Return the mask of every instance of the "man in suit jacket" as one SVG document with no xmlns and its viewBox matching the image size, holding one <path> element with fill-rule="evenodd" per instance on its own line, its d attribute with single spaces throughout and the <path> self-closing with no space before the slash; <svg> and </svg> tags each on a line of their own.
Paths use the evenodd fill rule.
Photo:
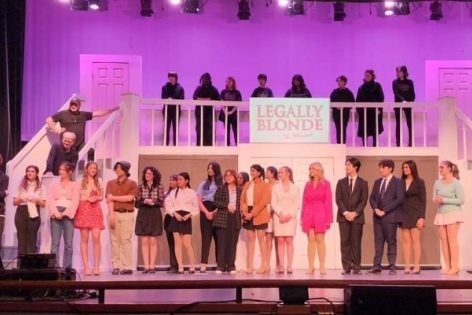
<svg viewBox="0 0 472 315">
<path fill-rule="evenodd" d="M 368 197 L 368 185 L 366 181 L 358 176 L 358 172 L 361 166 L 360 161 L 356 158 L 348 158 L 345 163 L 346 173 L 347 176 L 339 180 L 336 187 L 336 203 L 338 208 L 337 217 L 337 222 L 339 223 L 341 247 L 341 254 L 343 269 L 342 274 L 350 274 L 352 269 L 353 274 L 360 275 L 361 257 L 361 242 L 363 230 L 363 226 L 365 222 L 364 215 L 364 209 L 366 205 Z"/>
<path fill-rule="evenodd" d="M 389 159 L 379 161 L 379 170 L 382 177 L 375 181 L 370 198 L 370 204 L 374 212 L 374 229 L 375 251 L 373 266 L 369 273 L 381 273 L 381 263 L 385 241 L 387 244 L 387 255 L 389 266 L 389 274 L 392 275 L 396 274 L 396 270 L 395 265 L 397 249 L 396 244 L 396 234 L 398 226 L 402 222 L 403 212 L 402 206 L 405 193 L 405 187 L 403 181 L 393 175 L 394 165 L 394 161 Z"/>
</svg>

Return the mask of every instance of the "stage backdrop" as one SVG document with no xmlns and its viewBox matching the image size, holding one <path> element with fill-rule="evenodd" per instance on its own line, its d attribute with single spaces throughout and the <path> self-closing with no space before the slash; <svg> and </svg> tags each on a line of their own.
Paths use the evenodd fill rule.
<svg viewBox="0 0 472 315">
<path fill-rule="evenodd" d="M 226 76 L 235 76 L 242 98 L 247 100 L 257 84 L 257 75 L 262 72 L 268 74 L 268 86 L 273 89 L 275 96 L 283 96 L 291 84 L 291 77 L 297 73 L 302 74 L 308 87 L 315 97 L 327 97 L 336 86 L 335 78 L 343 73 L 349 78 L 348 87 L 355 92 L 362 82 L 364 70 L 372 68 L 376 71 L 377 81 L 382 84 L 387 100 L 393 101 L 391 84 L 395 76 L 395 67 L 404 64 L 408 66 L 410 77 L 414 82 L 418 101 L 425 101 L 425 60 L 468 60 L 472 54 L 472 41 L 468 40 L 472 26 L 469 3 L 443 2 L 444 18 L 440 21 L 429 21 L 429 2 L 415 3 L 411 16 L 383 17 L 383 2 L 372 4 L 345 4 L 346 18 L 344 22 L 333 22 L 333 3 L 306 4 L 306 16 L 287 17 L 274 0 L 267 8 L 264 1 L 252 1 L 251 11 L 252 15 L 250 21 L 237 21 L 237 1 L 208 0 L 201 15 L 181 14 L 180 8 L 170 6 L 167 1 L 153 1 L 154 17 L 145 18 L 140 16 L 140 1 L 108 1 L 109 9 L 105 12 L 73 12 L 64 1 L 40 0 L 27 0 L 22 127 L 22 139 L 30 139 L 44 122 L 46 117 L 55 112 L 72 93 L 79 90 L 79 54 L 141 55 L 143 63 L 143 97 L 159 97 L 162 85 L 167 81 L 167 71 L 177 71 L 187 97 L 191 97 L 202 73 L 211 72 L 214 85 L 220 90 L 224 88 Z"/>
</svg>

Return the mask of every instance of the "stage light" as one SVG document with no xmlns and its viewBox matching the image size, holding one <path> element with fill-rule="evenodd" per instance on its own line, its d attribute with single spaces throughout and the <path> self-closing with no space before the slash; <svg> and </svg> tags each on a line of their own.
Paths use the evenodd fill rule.
<svg viewBox="0 0 472 315">
<path fill-rule="evenodd" d="M 99 4 L 99 0 L 89 0 L 89 8 L 92 10 L 99 10 L 100 8 Z"/>
<path fill-rule="evenodd" d="M 346 14 L 344 10 L 344 2 L 340 1 L 335 1 L 337 2 L 333 3 L 334 13 L 334 21 L 344 21 L 344 19 L 346 16 Z"/>
<path fill-rule="evenodd" d="M 88 1 L 86 0 L 72 0 L 71 2 L 71 6 L 72 10 L 79 11 L 87 11 L 88 9 Z"/>
<path fill-rule="evenodd" d="M 287 6 L 287 14 L 290 15 L 304 15 L 304 0 L 290 0 Z"/>
<path fill-rule="evenodd" d="M 404 1 L 406 0 L 400 1 L 394 1 L 388 0 L 384 2 L 385 11 L 384 12 L 385 16 L 400 15 L 408 15 L 410 14 L 409 1 Z"/>
<path fill-rule="evenodd" d="M 388 0 L 384 2 L 384 7 L 387 9 L 393 9 L 395 5 L 395 2 L 390 0 Z"/>
<path fill-rule="evenodd" d="M 432 20 L 437 21 L 443 18 L 442 9 L 442 5 L 439 1 L 435 1 L 430 4 L 430 13 L 431 11 L 430 20 Z"/>
<path fill-rule="evenodd" d="M 140 12 L 141 16 L 146 17 L 150 17 L 153 15 L 152 2 L 151 0 L 141 0 L 141 10 Z"/>
<path fill-rule="evenodd" d="M 239 8 L 238 12 L 238 16 L 240 20 L 249 20 L 249 19 L 251 15 L 250 11 L 249 0 L 239 0 L 238 7 Z"/>
<path fill-rule="evenodd" d="M 181 0 L 170 0 L 170 3 L 173 5 L 177 5 L 181 4 Z"/>
<path fill-rule="evenodd" d="M 283 7 L 287 7 L 289 3 L 289 0 L 279 0 L 278 2 L 279 6 Z"/>
<path fill-rule="evenodd" d="M 200 13 L 200 4 L 199 0 L 185 0 L 183 6 L 183 12 L 192 14 L 196 14 Z"/>
</svg>

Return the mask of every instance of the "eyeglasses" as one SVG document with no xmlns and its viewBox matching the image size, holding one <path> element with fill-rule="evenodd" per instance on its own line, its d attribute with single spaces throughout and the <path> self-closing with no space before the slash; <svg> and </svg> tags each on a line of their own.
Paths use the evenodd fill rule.
<svg viewBox="0 0 472 315">
<path fill-rule="evenodd" d="M 64 139 L 63 138 L 63 142 L 66 143 L 72 143 L 73 141 L 74 140 Z"/>
</svg>

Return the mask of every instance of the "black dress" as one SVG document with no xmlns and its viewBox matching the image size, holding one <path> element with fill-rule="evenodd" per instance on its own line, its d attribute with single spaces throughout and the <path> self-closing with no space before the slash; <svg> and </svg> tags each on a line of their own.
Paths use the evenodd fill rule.
<svg viewBox="0 0 472 315">
<path fill-rule="evenodd" d="M 163 220 L 161 210 L 162 205 L 163 207 L 164 191 L 162 184 L 157 187 L 150 187 L 146 184 L 141 184 L 138 189 L 138 195 L 136 199 L 136 206 L 139 208 L 136 220 L 135 230 L 135 234 L 139 236 L 157 236 L 162 235 L 163 229 Z M 144 199 L 152 199 L 156 205 L 151 206 L 144 203 Z"/>
<path fill-rule="evenodd" d="M 421 179 L 414 179 L 410 185 L 406 190 L 403 206 L 404 215 L 403 220 L 401 227 L 410 229 L 416 227 L 417 222 L 419 218 L 425 218 L 426 204 L 426 190 L 424 181 Z"/>
<path fill-rule="evenodd" d="M 377 115 L 376 114 L 376 108 L 368 108 L 366 115 L 366 134 L 364 131 L 364 108 L 358 108 L 356 110 L 358 114 L 358 131 L 357 133 L 358 137 L 364 137 L 364 133 L 366 136 L 374 136 L 374 141 L 376 134 L 376 116 L 377 116 L 378 132 L 380 135 L 383 131 L 383 109 L 381 108 L 377 109 Z M 356 99 L 356 102 L 384 102 L 384 96 L 382 88 L 380 84 L 371 80 L 370 82 L 365 82 L 359 87 Z"/>
</svg>

